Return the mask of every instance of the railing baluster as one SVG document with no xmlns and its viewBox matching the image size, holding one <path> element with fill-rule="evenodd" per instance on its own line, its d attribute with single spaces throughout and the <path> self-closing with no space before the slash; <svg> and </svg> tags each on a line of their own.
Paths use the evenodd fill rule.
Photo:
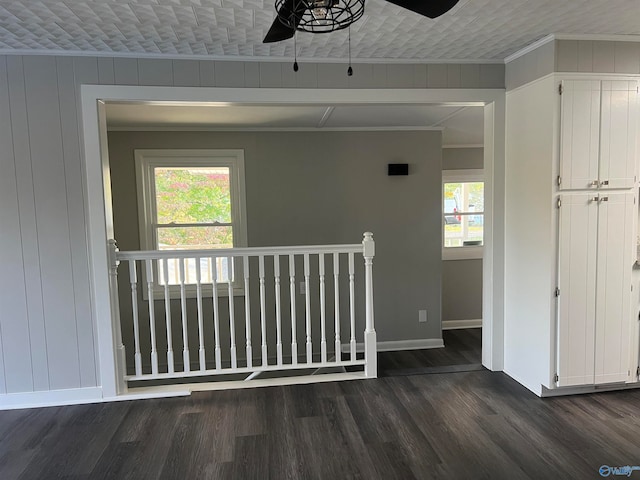
<svg viewBox="0 0 640 480">
<path fill-rule="evenodd" d="M 184 265 L 185 259 L 176 259 L 180 262 L 177 264 L 179 273 L 181 309 L 182 336 L 183 344 L 183 360 L 184 366 L 183 368 L 184 372 L 190 372 L 190 356 L 188 342 L 187 312 L 186 294 L 185 285 L 185 270 Z"/>
<path fill-rule="evenodd" d="M 327 361 L 326 326 L 326 306 L 325 299 L 326 295 L 325 276 L 325 256 L 323 252 L 318 255 L 319 268 L 320 294 L 320 306 L 321 328 L 321 362 L 324 363 Z"/>
<path fill-rule="evenodd" d="M 310 293 L 310 277 L 309 254 L 304 254 L 304 266 L 305 288 L 305 308 L 306 330 L 306 359 L 307 363 L 312 363 L 312 348 L 311 325 L 311 316 Z"/>
<path fill-rule="evenodd" d="M 244 281 L 245 313 L 245 323 L 246 345 L 246 355 L 247 367 L 252 367 L 252 355 L 251 332 L 250 296 L 249 256 L 244 256 L 243 259 Z"/>
<path fill-rule="evenodd" d="M 173 275 L 174 279 L 173 280 L 175 284 L 180 283 L 179 270 L 179 263 L 182 263 L 182 259 L 171 259 L 171 262 L 174 263 L 173 271 Z"/>
<path fill-rule="evenodd" d="M 171 308 L 169 286 L 168 263 L 167 259 L 163 259 L 162 262 L 163 271 L 164 289 L 165 311 L 167 345 L 167 353 L 168 373 L 174 373 L 175 369 L 174 362 L 174 357 L 172 341 L 172 333 L 171 329 L 172 327 L 170 306 Z"/>
<path fill-rule="evenodd" d="M 268 354 L 266 332 L 266 307 L 265 288 L 264 255 L 259 255 L 259 275 L 260 297 L 260 318 L 261 322 L 262 360 L 262 366 L 268 366 Z"/>
<path fill-rule="evenodd" d="M 335 319 L 335 359 L 336 363 L 341 363 L 341 353 L 340 330 L 339 286 L 339 253 L 333 253 L 334 287 L 334 302 L 335 308 L 334 313 Z"/>
<path fill-rule="evenodd" d="M 373 280 L 372 267 L 375 250 L 372 234 L 366 232 L 362 245 L 341 245 L 180 251 L 168 252 L 113 252 L 112 270 L 120 261 L 128 261 L 133 315 L 134 352 L 135 376 L 124 375 L 124 380 L 184 378 L 229 373 L 248 373 L 250 380 L 262 371 L 275 371 L 326 365 L 363 365 L 365 377 L 375 377 L 377 373 L 373 301 Z M 357 351 L 356 309 L 355 254 L 363 254 L 365 271 L 364 278 L 365 302 L 364 358 Z M 253 360 L 252 312 L 256 317 L 257 299 L 250 299 L 252 257 L 258 257 L 258 268 L 254 275 L 259 277 L 260 339 L 260 360 Z M 196 293 L 193 316 L 197 313 L 198 351 L 198 369 L 190 364 L 190 349 L 195 341 L 196 318 L 189 321 L 188 292 Z M 298 310 L 301 306 L 304 310 L 304 344 L 302 357 L 298 357 Z M 220 323 L 228 320 L 220 317 L 220 295 L 228 296 L 229 337 L 224 324 L 222 338 Z M 236 337 L 242 328 L 236 321 L 244 322 L 246 362 L 238 358 Z M 244 283 L 244 313 L 235 312 L 234 289 Z M 156 337 L 163 325 L 156 323 L 156 301 L 163 302 L 166 337 Z M 266 274 L 271 268 L 271 260 L 267 256 L 273 258 L 273 304 L 269 295 Z M 283 337 L 288 335 L 287 321 L 291 321 L 291 363 L 288 359 L 289 349 L 283 346 Z M 182 336 L 184 369 L 180 370 L 178 339 L 172 338 L 174 333 Z M 163 365 L 159 365 L 158 341 L 163 342 L 167 341 L 166 357 L 162 356 Z M 212 316 L 204 318 L 207 307 L 209 283 L 212 288 Z M 283 275 L 287 275 L 285 261 L 289 264 L 289 297 L 283 290 Z M 147 354 L 150 342 L 151 367 L 143 366 L 142 349 Z M 222 345 L 230 345 L 230 357 L 222 362 Z M 144 308 L 148 309 L 149 338 L 143 339 L 146 316 Z M 314 323 L 312 308 L 317 300 L 319 325 Z M 139 271 L 146 275 L 145 287 L 138 286 Z M 268 333 L 272 314 L 275 325 L 274 339 Z M 179 313 L 182 332 L 172 331 Z M 146 307 L 139 304 L 140 289 L 149 303 Z M 171 300 L 179 287 L 180 308 Z M 271 341 L 275 341 L 274 359 L 268 356 Z M 318 268 L 318 291 L 311 276 Z M 227 283 L 226 292 L 218 291 L 220 281 Z M 207 329 L 212 327 L 214 338 L 205 339 Z M 215 366 L 210 365 L 214 352 L 205 352 L 215 346 Z M 282 318 L 287 316 L 285 301 L 289 301 L 290 319 Z M 301 261 L 300 274 L 296 275 L 296 261 Z M 299 304 L 298 295 L 304 295 L 304 307 Z M 314 347 L 313 332 L 317 327 L 317 339 Z M 333 342 L 333 346 L 327 346 L 327 337 Z M 334 323 L 332 332 L 330 323 L 332 313 Z M 242 273 L 234 274 L 240 267 L 242 261 Z M 333 293 L 330 283 L 333 275 Z M 244 320 L 235 317 L 244 314 Z"/>
<path fill-rule="evenodd" d="M 281 328 L 281 303 L 280 264 L 280 258 L 278 254 L 273 255 L 274 266 L 275 290 L 276 325 L 277 337 L 276 343 L 277 355 L 277 364 L 282 365 L 283 358 Z"/>
<path fill-rule="evenodd" d="M 215 367 L 218 371 L 222 368 L 221 361 L 220 332 L 219 324 L 218 291 L 217 283 L 218 261 L 217 256 L 212 266 L 213 270 L 211 273 L 211 277 L 213 292 L 213 298 L 212 296 L 213 304 L 214 329 L 215 343 Z"/>
<path fill-rule="evenodd" d="M 148 305 L 150 325 L 151 351 L 152 374 L 158 374 L 158 356 L 156 346 L 156 333 L 155 316 L 154 293 L 153 270 L 152 260 L 148 258 L 145 262 L 146 266 L 146 270 L 148 291 Z"/>
<path fill-rule="evenodd" d="M 370 232 L 365 232 L 363 242 L 363 255 L 365 262 L 365 293 L 366 325 L 364 337 L 365 361 L 365 376 L 372 378 L 377 377 L 377 357 L 376 334 L 374 326 L 373 284 L 373 274 L 372 269 L 375 252 L 375 244 L 373 240 L 373 234 Z"/>
<path fill-rule="evenodd" d="M 202 293 L 201 272 L 200 257 L 194 258 L 195 264 L 196 288 L 197 312 L 198 326 L 199 348 L 199 367 L 201 371 L 206 371 L 206 360 L 203 329 L 203 316 Z"/>
<path fill-rule="evenodd" d="M 230 330 L 230 343 L 231 365 L 232 370 L 237 368 L 237 359 L 235 325 L 235 318 L 234 297 L 232 277 L 233 277 L 233 257 L 227 257 L 228 267 L 228 277 L 227 281 L 228 289 L 229 318 Z"/>
<path fill-rule="evenodd" d="M 292 353 L 291 354 L 293 365 L 297 365 L 298 361 L 297 355 L 298 355 L 297 343 L 296 308 L 296 296 L 295 273 L 295 258 L 293 254 L 289 254 L 289 266 L 290 288 L 290 301 L 291 323 L 291 333 L 292 337 L 291 346 Z"/>
<path fill-rule="evenodd" d="M 140 348 L 139 329 L 138 304 L 137 293 L 137 283 L 136 260 L 129 260 L 129 272 L 131 287 L 132 309 L 134 333 L 134 346 L 135 350 L 134 357 L 135 371 L 137 376 L 142 375 L 142 361 Z"/>
<path fill-rule="evenodd" d="M 355 269 L 354 254 L 349 252 L 348 257 L 349 279 L 350 303 L 350 355 L 351 361 L 356 360 L 356 348 L 355 325 L 355 289 L 354 285 L 355 275 Z"/>
</svg>

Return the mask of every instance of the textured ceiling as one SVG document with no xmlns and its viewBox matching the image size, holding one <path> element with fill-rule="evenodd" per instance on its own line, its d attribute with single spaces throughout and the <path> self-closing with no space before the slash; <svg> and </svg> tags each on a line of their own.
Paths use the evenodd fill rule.
<svg viewBox="0 0 640 480">
<path fill-rule="evenodd" d="M 122 0 L 12 1 L 0 0 L 0 50 L 81 51 L 126 54 L 155 54 L 224 57 L 293 57 L 293 40 L 263 45 L 262 40 L 275 16 L 274 0 L 143 0 L 134 2 Z M 640 0 L 461 0 L 453 10 L 436 20 L 427 19 L 382 0 L 366 0 L 365 16 L 351 27 L 352 58 L 363 60 L 500 60 L 549 33 L 576 34 L 640 34 Z M 342 31 L 328 34 L 298 33 L 298 57 L 306 59 L 343 59 L 347 57 L 347 32 Z"/>
</svg>

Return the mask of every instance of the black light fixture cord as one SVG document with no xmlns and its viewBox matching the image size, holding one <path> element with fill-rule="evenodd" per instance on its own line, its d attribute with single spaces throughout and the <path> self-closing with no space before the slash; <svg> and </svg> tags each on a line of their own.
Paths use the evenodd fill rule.
<svg viewBox="0 0 640 480">
<path fill-rule="evenodd" d="M 293 68 L 294 72 L 296 72 L 300 69 L 299 68 L 297 61 L 297 36 L 295 30 L 294 32 L 294 61 Z"/>
<path fill-rule="evenodd" d="M 353 75 L 353 70 L 351 64 L 351 44 L 350 25 L 348 28 L 348 46 L 349 64 L 347 73 L 348 77 Z"/>
</svg>

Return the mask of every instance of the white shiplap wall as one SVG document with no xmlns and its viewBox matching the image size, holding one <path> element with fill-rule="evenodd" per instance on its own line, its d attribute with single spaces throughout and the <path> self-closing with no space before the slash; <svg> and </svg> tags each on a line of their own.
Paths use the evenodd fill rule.
<svg viewBox="0 0 640 480">
<path fill-rule="evenodd" d="M 297 88 L 504 88 L 504 65 L 382 65 L 356 64 L 353 77 L 346 76 L 346 64 L 302 64 L 297 75 L 288 63 L 264 63 L 150 59 L 36 56 L 0 56 L 0 266 L 0 394 L 91 387 L 99 384 L 96 361 L 96 340 L 91 312 L 83 182 L 79 93 L 80 84 Z"/>
</svg>

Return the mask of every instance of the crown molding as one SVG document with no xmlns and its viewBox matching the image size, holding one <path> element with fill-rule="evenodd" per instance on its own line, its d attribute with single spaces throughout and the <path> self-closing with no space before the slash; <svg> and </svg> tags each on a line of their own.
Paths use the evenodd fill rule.
<svg viewBox="0 0 640 480">
<path fill-rule="evenodd" d="M 559 40 L 588 41 L 601 41 L 624 42 L 636 42 L 640 43 L 640 35 L 620 35 L 614 34 L 610 35 L 596 34 L 550 34 L 530 44 L 505 58 L 503 63 L 507 64 L 526 54 L 531 52 L 552 41 Z"/>
<path fill-rule="evenodd" d="M 551 34 L 537 40 L 523 48 L 508 56 L 504 59 L 504 63 L 507 64 L 537 49 L 546 44 L 555 40 L 557 35 Z"/>
<path fill-rule="evenodd" d="M 269 62 L 292 63 L 293 57 L 245 56 L 203 55 L 141 52 L 118 52 L 66 50 L 55 50 L 41 49 L 37 50 L 27 49 L 0 49 L 0 55 L 47 56 L 70 56 L 147 59 L 184 60 L 194 60 L 252 62 Z M 352 58 L 351 64 L 386 64 L 393 65 L 398 64 L 402 65 L 443 64 L 503 64 L 502 59 L 442 59 L 392 58 Z M 345 58 L 318 58 L 298 57 L 298 62 L 318 64 L 323 63 L 338 63 L 342 64 L 349 61 Z"/>
<path fill-rule="evenodd" d="M 554 36 L 556 40 L 600 41 L 630 42 L 640 42 L 640 35 L 613 35 L 591 34 L 555 34 Z"/>
</svg>

